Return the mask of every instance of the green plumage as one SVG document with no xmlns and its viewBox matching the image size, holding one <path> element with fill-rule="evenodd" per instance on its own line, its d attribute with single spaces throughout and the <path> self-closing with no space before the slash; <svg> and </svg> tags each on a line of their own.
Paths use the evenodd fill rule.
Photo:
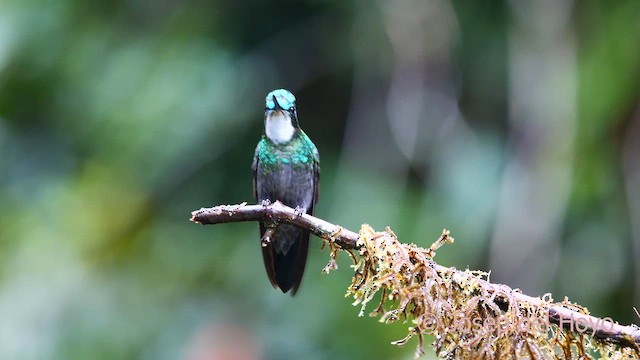
<svg viewBox="0 0 640 360">
<path fill-rule="evenodd" d="M 307 167 L 313 164 L 313 162 L 319 162 L 318 152 L 315 146 L 306 134 L 300 129 L 299 134 L 292 139 L 288 144 L 274 144 L 264 134 L 255 151 L 259 162 L 264 166 L 265 171 L 281 169 L 282 166 L 292 164 L 294 169 Z"/>
<path fill-rule="evenodd" d="M 265 132 L 255 150 L 253 165 L 254 194 L 258 203 L 268 201 L 272 202 L 279 201 L 302 212 L 312 215 L 318 196 L 319 174 L 319 154 L 313 142 L 299 127 L 294 95 L 283 89 L 279 89 L 267 94 L 265 116 Z M 265 235 L 266 228 L 276 226 L 269 242 L 262 247 L 263 256 L 266 272 L 273 286 L 285 292 L 297 293 L 305 269 L 310 232 L 287 223 L 261 223 L 260 228 L 261 240 Z"/>
</svg>

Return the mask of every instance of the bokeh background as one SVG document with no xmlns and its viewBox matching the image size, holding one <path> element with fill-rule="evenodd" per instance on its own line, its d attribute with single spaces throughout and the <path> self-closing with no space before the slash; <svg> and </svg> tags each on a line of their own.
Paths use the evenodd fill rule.
<svg viewBox="0 0 640 360">
<path fill-rule="evenodd" d="M 0 5 L 0 359 L 304 359 L 412 358 L 416 341 L 400 349 L 388 343 L 405 335 L 408 324 L 385 326 L 359 313 L 343 296 L 351 276 L 348 257 L 339 258 L 340 269 L 328 276 L 319 273 L 329 257 L 318 239 L 312 240 L 306 277 L 295 299 L 271 288 L 263 269 L 256 223 L 202 227 L 189 222 L 190 211 L 205 206 L 252 201 L 250 163 L 263 126 L 264 95 L 282 86 L 297 95 L 301 125 L 319 147 L 322 169 L 321 195 L 316 215 L 354 230 L 366 222 L 381 230 L 389 224 L 402 240 L 427 246 L 447 227 L 457 242 L 440 250 L 437 258 L 443 265 L 492 271 L 491 278 L 535 296 L 551 292 L 558 301 L 565 296 L 589 308 L 595 316 L 611 316 L 622 323 L 640 322 L 631 309 L 640 303 L 640 1 L 615 1 L 281 1 L 3 0 Z"/>
</svg>

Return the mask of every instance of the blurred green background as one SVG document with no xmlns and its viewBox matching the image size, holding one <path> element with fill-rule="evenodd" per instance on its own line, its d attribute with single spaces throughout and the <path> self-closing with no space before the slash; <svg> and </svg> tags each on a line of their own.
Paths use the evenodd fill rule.
<svg viewBox="0 0 640 360">
<path fill-rule="evenodd" d="M 328 276 L 320 273 L 329 256 L 313 238 L 301 292 L 294 299 L 270 288 L 261 259 L 257 224 L 249 223 L 202 227 L 188 222 L 190 211 L 205 206 L 252 201 L 250 163 L 263 126 L 264 97 L 271 89 L 286 87 L 297 96 L 301 124 L 320 150 L 322 171 L 318 216 L 356 231 L 366 222 L 381 230 L 388 224 L 403 241 L 427 246 L 447 227 L 457 242 L 440 250 L 437 259 L 443 265 L 492 271 L 491 279 L 539 296 L 552 291 L 556 300 L 566 297 L 590 308 L 594 315 L 639 323 L 631 308 L 640 303 L 640 1 L 566 1 L 276 1 L 3 0 L 0 9 L 0 359 L 304 359 L 412 358 L 416 341 L 400 349 L 388 343 L 405 335 L 408 324 L 382 325 L 358 312 L 343 295 L 350 280 L 349 259 L 342 255 L 339 270 Z"/>
</svg>

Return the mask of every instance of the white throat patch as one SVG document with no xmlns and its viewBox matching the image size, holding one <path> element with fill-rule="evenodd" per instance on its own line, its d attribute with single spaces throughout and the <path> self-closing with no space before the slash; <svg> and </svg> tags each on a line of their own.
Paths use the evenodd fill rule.
<svg viewBox="0 0 640 360">
<path fill-rule="evenodd" d="M 290 141 L 294 135 L 295 129 L 292 124 L 292 120 L 288 112 L 284 111 L 272 111 L 267 117 L 265 121 L 265 132 L 267 136 L 273 143 L 280 144 L 286 143 Z"/>
</svg>

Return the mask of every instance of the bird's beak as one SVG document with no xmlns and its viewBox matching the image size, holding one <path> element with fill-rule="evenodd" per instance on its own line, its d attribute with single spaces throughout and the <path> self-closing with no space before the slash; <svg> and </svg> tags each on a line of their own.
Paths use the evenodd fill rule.
<svg viewBox="0 0 640 360">
<path fill-rule="evenodd" d="M 272 96 L 272 97 L 274 104 L 275 105 L 274 110 L 282 110 L 282 108 L 278 102 L 278 101 L 275 95 Z"/>
</svg>

